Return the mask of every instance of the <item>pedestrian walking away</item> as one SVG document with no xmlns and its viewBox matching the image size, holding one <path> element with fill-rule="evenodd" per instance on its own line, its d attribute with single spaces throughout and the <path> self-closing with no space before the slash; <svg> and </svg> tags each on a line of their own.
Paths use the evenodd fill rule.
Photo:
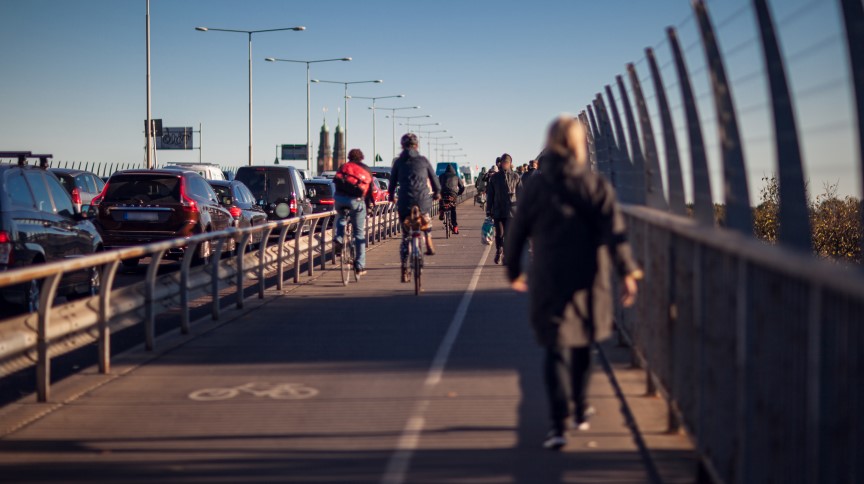
<svg viewBox="0 0 864 484">
<path fill-rule="evenodd" d="M 448 164 L 445 172 L 439 178 L 441 189 L 441 194 L 439 219 L 444 220 L 445 209 L 450 212 L 450 221 L 453 233 L 458 235 L 459 232 L 456 209 L 456 205 L 457 197 L 465 192 L 465 185 L 461 177 L 456 171 L 454 165 Z"/>
<path fill-rule="evenodd" d="M 521 189 L 521 177 L 512 170 L 512 157 L 506 153 L 501 156 L 499 166 L 500 172 L 490 177 L 487 187 L 487 202 L 486 207 L 487 215 L 493 219 L 495 226 L 495 237 L 496 251 L 494 260 L 495 264 L 501 263 L 504 256 L 504 242 L 510 221 L 516 212 L 517 194 Z"/>
<path fill-rule="evenodd" d="M 611 183 L 588 167 L 585 127 L 572 117 L 562 116 L 551 125 L 548 133 L 547 154 L 543 159 L 543 169 L 524 189 L 505 246 L 507 275 L 514 290 L 530 293 L 530 319 L 537 342 L 545 349 L 544 378 L 549 406 L 551 429 L 543 445 L 550 449 L 559 449 L 566 445 L 566 432 L 570 419 L 578 430 L 588 430 L 588 417 L 592 412 L 586 397 L 591 366 L 591 346 L 609 337 L 612 331 L 613 307 L 610 276 L 613 270 L 622 280 L 622 305 L 627 306 L 634 304 L 641 272 L 634 260 L 626 236 L 626 227 Z M 534 246 L 526 280 L 521 255 L 530 241 Z"/>
<path fill-rule="evenodd" d="M 364 155 L 360 149 L 351 149 L 348 155 L 348 162 L 341 166 L 334 177 L 335 192 L 334 203 L 336 213 L 335 253 L 340 254 L 345 243 L 344 236 L 346 226 L 350 219 L 353 229 L 356 257 L 354 270 L 358 277 L 366 273 L 365 263 L 367 238 L 365 228 L 367 208 L 374 206 L 375 189 L 369 167 L 363 163 Z"/>
<path fill-rule="evenodd" d="M 400 222 L 410 218 L 412 207 L 417 205 L 424 220 L 424 234 L 427 251 L 427 255 L 434 255 L 435 251 L 431 238 L 431 212 L 433 200 L 440 200 L 441 187 L 434 169 L 428 159 L 418 153 L 419 140 L 414 133 L 409 133 L 402 136 L 401 140 L 402 152 L 394 162 L 391 170 L 390 183 L 388 190 L 391 201 L 397 194 L 397 210 Z M 408 256 L 411 233 L 402 222 L 403 232 L 403 237 L 400 249 L 400 256 L 402 272 L 401 282 L 410 282 L 410 278 L 408 266 Z"/>
</svg>

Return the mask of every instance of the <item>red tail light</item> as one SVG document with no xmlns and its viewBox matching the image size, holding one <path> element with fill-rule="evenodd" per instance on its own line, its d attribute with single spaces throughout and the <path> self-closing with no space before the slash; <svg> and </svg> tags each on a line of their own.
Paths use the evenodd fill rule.
<svg viewBox="0 0 864 484">
<path fill-rule="evenodd" d="M 91 205 L 95 206 L 100 204 L 108 190 L 108 183 L 106 183 L 99 195 L 98 195 L 92 199 L 91 204 Z"/>
<path fill-rule="evenodd" d="M 296 215 L 298 210 L 296 198 L 292 198 L 290 201 L 289 207 L 290 213 L 292 216 Z"/>
<path fill-rule="evenodd" d="M 335 205 L 335 200 L 333 199 L 321 199 L 317 202 L 321 205 Z"/>
<path fill-rule="evenodd" d="M 228 209 L 233 218 L 240 218 L 242 211 L 239 207 L 235 206 L 233 206 Z"/>
<path fill-rule="evenodd" d="M 197 212 L 197 202 L 193 199 L 188 196 L 186 192 L 186 181 L 185 177 L 180 176 L 180 187 L 181 203 L 183 206 L 183 210 L 189 212 Z"/>
<path fill-rule="evenodd" d="M 77 205 L 81 205 L 82 201 L 79 189 L 76 187 L 77 188 L 73 188 L 71 195 L 72 200 L 73 204 Z"/>
<path fill-rule="evenodd" d="M 11 265 L 13 262 L 13 255 L 11 239 L 6 231 L 0 231 L 0 264 Z"/>
</svg>

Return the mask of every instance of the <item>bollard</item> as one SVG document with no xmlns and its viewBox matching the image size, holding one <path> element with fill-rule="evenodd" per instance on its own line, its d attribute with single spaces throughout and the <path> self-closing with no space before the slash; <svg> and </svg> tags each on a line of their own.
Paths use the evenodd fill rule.
<svg viewBox="0 0 864 484">
<path fill-rule="evenodd" d="M 117 259 L 105 265 L 102 270 L 102 282 L 99 295 L 98 348 L 99 369 L 101 374 L 108 374 L 110 371 L 110 329 L 109 324 L 110 316 L 110 302 L 111 290 L 116 273 L 121 261 Z"/>
<path fill-rule="evenodd" d="M 145 346 L 147 351 L 152 351 L 155 346 L 155 299 L 154 295 L 155 291 L 155 281 L 158 274 L 158 270 L 165 253 L 165 249 L 156 252 L 151 258 L 151 261 L 147 269 L 145 283 L 145 328 Z"/>
<path fill-rule="evenodd" d="M 47 277 L 42 285 L 39 302 L 38 314 L 37 337 L 37 398 L 39 402 L 47 402 L 50 395 L 50 372 L 51 362 L 49 352 L 48 326 L 50 318 L 52 303 L 56 295 L 56 290 L 62 276 L 62 271 Z"/>
</svg>

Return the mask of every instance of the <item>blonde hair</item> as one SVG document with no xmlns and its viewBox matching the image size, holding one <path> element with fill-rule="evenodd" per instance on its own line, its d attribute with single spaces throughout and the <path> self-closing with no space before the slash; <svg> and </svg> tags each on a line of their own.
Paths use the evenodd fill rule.
<svg viewBox="0 0 864 484">
<path fill-rule="evenodd" d="M 586 129 L 581 121 L 569 115 L 562 114 L 555 120 L 551 124 L 548 130 L 546 147 L 546 151 L 553 153 L 565 158 L 572 158 L 581 166 L 587 162 L 587 136 Z"/>
</svg>

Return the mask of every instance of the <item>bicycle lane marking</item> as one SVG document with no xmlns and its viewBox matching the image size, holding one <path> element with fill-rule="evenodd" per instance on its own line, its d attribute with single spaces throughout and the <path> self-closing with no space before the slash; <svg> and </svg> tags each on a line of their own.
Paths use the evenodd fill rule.
<svg viewBox="0 0 864 484">
<path fill-rule="evenodd" d="M 479 262 L 474 271 L 469 284 L 462 298 L 454 316 L 430 366 L 421 392 L 424 396 L 416 404 L 405 426 L 397 444 L 396 449 L 390 458 L 384 474 L 380 480 L 381 484 L 403 484 L 415 451 L 418 447 L 425 424 L 425 414 L 430 402 L 428 396 L 441 380 L 452 349 L 463 325 L 469 307 L 492 246 L 486 246 Z"/>
</svg>

